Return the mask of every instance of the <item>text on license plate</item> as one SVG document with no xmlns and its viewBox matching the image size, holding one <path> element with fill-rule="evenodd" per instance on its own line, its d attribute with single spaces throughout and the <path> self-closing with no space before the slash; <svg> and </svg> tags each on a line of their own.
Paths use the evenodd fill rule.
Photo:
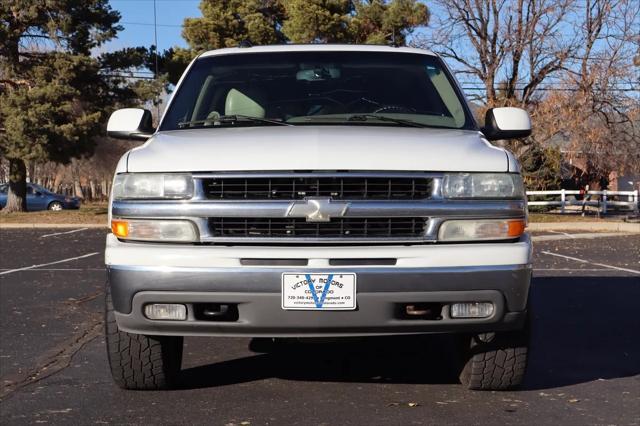
<svg viewBox="0 0 640 426">
<path fill-rule="evenodd" d="M 289 310 L 352 310 L 356 308 L 356 273 L 351 273 L 282 273 L 282 308 Z"/>
</svg>

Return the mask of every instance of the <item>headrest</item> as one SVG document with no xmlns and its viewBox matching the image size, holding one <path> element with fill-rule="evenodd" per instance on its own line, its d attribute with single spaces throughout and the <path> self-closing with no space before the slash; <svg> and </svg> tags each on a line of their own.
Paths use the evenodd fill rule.
<svg viewBox="0 0 640 426">
<path fill-rule="evenodd" d="M 265 118 L 265 108 L 257 102 L 261 99 L 258 93 L 253 94 L 253 98 L 249 96 L 249 90 L 246 90 L 247 94 L 244 93 L 232 87 L 229 91 L 226 97 L 225 106 L 225 115 L 245 115 L 254 117 Z"/>
</svg>

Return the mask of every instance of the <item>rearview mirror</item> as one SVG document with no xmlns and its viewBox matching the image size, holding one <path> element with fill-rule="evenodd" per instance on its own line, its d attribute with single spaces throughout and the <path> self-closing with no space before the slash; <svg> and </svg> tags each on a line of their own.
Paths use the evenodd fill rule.
<svg viewBox="0 0 640 426">
<path fill-rule="evenodd" d="M 149 110 L 137 108 L 125 108 L 114 111 L 110 117 L 107 126 L 107 134 L 111 137 L 121 139 L 146 140 L 151 137 L 155 130 L 152 125 L 152 115 Z"/>
<path fill-rule="evenodd" d="M 491 108 L 486 112 L 485 119 L 485 126 L 481 129 L 488 140 L 512 139 L 525 137 L 531 135 L 531 122 L 528 112 L 522 109 L 511 107 Z"/>
</svg>

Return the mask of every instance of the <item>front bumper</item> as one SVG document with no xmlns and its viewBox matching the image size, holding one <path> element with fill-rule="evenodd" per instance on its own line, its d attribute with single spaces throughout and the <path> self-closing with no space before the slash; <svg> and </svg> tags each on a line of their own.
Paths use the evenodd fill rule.
<svg viewBox="0 0 640 426">
<path fill-rule="evenodd" d="M 81 204 L 80 200 L 76 200 L 66 201 L 66 200 L 62 202 L 64 210 L 65 209 L 79 209 Z"/>
<path fill-rule="evenodd" d="M 107 239 L 107 268 L 117 323 L 122 330 L 133 333 L 157 335 L 209 335 L 295 337 L 346 336 L 446 332 L 476 332 L 515 329 L 523 325 L 526 312 L 531 272 L 530 262 L 531 244 L 527 235 L 516 243 L 500 243 L 373 247 L 242 247 L 186 246 L 121 243 L 111 235 Z M 358 282 L 357 309 L 353 311 L 288 311 L 281 308 L 281 276 L 283 272 L 308 273 L 356 272 Z M 149 320 L 142 314 L 146 303 L 181 303 L 187 305 L 188 317 L 186 321 L 167 321 Z M 454 319 L 449 316 L 448 303 L 490 301 L 496 306 L 493 315 L 482 319 Z M 193 314 L 195 305 L 211 303 L 237 306 L 237 319 L 232 321 L 216 321 L 197 319 Z M 398 308 L 406 303 L 441 303 L 442 311 L 438 319 L 405 319 L 398 316 Z M 330 259 L 373 259 L 382 257 L 398 259 L 395 266 L 329 266 Z M 241 258 L 280 259 L 307 259 L 308 266 L 242 266 Z"/>
</svg>

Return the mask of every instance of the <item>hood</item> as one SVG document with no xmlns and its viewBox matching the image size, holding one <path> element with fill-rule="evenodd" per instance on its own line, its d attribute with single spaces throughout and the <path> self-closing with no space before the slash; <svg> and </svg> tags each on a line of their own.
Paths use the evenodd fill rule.
<svg viewBox="0 0 640 426">
<path fill-rule="evenodd" d="M 503 172 L 508 171 L 508 157 L 505 150 L 492 146 L 476 131 L 440 129 L 363 126 L 264 126 L 254 127 L 200 129 L 159 132 L 143 145 L 132 150 L 128 157 L 127 171 L 132 172 L 181 172 L 256 171 L 324 170 L 399 171 L 432 171 Z"/>
</svg>

